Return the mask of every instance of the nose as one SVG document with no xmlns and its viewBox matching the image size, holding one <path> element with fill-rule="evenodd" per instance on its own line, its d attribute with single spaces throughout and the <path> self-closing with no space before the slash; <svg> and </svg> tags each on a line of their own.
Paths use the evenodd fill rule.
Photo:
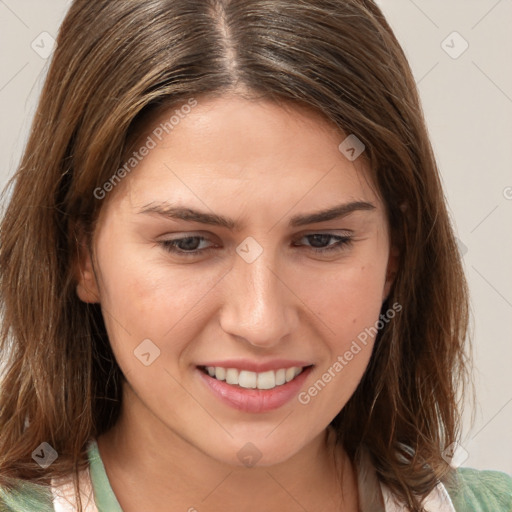
<svg viewBox="0 0 512 512">
<path fill-rule="evenodd" d="M 280 344 L 284 338 L 293 332 L 297 325 L 297 311 L 294 302 L 300 302 L 287 285 L 284 273 L 281 267 L 277 266 L 274 258 L 270 257 L 267 251 L 263 252 L 255 261 L 249 263 L 237 255 L 233 267 L 225 279 L 225 302 L 220 314 L 220 321 L 222 329 L 227 333 L 246 342 L 255 347 L 266 348 L 271 348 Z"/>
</svg>

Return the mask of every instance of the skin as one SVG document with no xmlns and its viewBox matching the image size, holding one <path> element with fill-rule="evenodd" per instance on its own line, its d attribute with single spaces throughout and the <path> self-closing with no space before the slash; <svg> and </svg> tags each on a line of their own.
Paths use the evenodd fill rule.
<svg viewBox="0 0 512 512">
<path fill-rule="evenodd" d="M 353 394 L 369 362 L 373 339 L 305 406 L 295 398 L 276 410 L 263 413 L 241 412 L 219 401 L 200 379 L 196 365 L 203 361 L 236 358 L 256 360 L 283 358 L 309 361 L 315 366 L 301 390 L 307 390 L 345 352 L 364 329 L 375 324 L 390 289 L 397 254 L 391 246 L 384 206 L 368 179 L 363 155 L 351 163 L 337 148 L 346 136 L 316 113 L 302 107 L 283 108 L 277 104 L 230 95 L 215 99 L 203 98 L 106 198 L 93 239 L 93 255 L 82 245 L 77 293 L 84 302 L 100 302 L 113 351 L 125 376 L 122 416 L 114 428 L 98 438 L 98 445 L 114 492 L 125 512 L 143 510 L 252 511 L 357 511 L 357 489 L 354 470 L 343 449 L 327 444 L 327 426 Z M 138 212 L 148 205 L 166 201 L 228 217 L 243 224 L 239 231 Z M 287 227 L 290 216 L 310 213 L 353 201 L 370 202 L 374 210 L 355 211 L 342 218 L 295 228 Z M 159 241 L 203 235 L 207 241 L 191 244 L 195 250 L 214 248 L 191 258 L 170 253 Z M 160 350 L 160 356 L 147 367 L 133 354 L 137 346 L 148 337 Z M 264 250 L 256 260 L 249 264 L 234 250 L 250 235 Z M 253 443 L 262 455 L 255 467 L 245 467 L 236 455 L 247 442 Z M 349 232 L 353 242 L 325 255 L 315 253 L 313 248 L 331 246 Z M 318 233 L 333 234 L 319 243 L 304 236 Z M 161 121 L 171 117 L 166 112 L 141 140 Z M 341 477 L 335 472 L 335 461 L 343 468 Z"/>
</svg>

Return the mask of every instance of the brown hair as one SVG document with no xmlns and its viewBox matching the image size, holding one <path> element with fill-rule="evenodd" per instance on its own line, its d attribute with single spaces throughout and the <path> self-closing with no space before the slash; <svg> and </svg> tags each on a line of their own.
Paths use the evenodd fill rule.
<svg viewBox="0 0 512 512">
<path fill-rule="evenodd" d="M 470 371 L 464 348 L 468 319 L 467 289 L 415 83 L 404 54 L 379 8 L 371 0 L 75 0 L 62 24 L 26 150 L 13 181 L 12 195 L 1 224 L 0 245 L 2 327 L 1 348 L 5 364 L 0 401 L 0 484 L 10 485 L 9 476 L 47 484 L 51 476 L 76 475 L 86 464 L 86 443 L 114 425 L 120 410 L 122 376 L 111 351 L 99 305 L 81 303 L 76 294 L 77 223 L 83 223 L 91 233 L 103 203 L 93 193 L 113 176 L 147 115 L 189 100 L 243 90 L 252 97 L 290 104 L 308 105 L 347 133 L 354 134 L 364 143 L 371 176 L 385 202 L 393 238 L 401 253 L 396 279 L 383 311 L 397 302 L 404 310 L 379 331 L 372 358 L 355 393 L 332 423 L 352 459 L 363 445 L 368 448 L 379 478 L 414 511 L 421 511 L 421 499 L 452 471 L 440 453 L 459 437 L 461 398 Z M 30 456 L 33 450 L 46 440 L 60 455 L 47 470 L 40 469 Z"/>
</svg>

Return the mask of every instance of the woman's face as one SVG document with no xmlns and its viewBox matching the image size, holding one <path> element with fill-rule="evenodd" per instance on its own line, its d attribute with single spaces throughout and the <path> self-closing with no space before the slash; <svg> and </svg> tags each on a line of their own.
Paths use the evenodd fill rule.
<svg viewBox="0 0 512 512">
<path fill-rule="evenodd" d="M 80 299 L 100 303 L 113 351 L 126 379 L 124 408 L 133 421 L 142 423 L 147 434 L 170 432 L 214 459 L 235 464 L 246 464 L 249 457 L 263 466 L 284 461 L 319 437 L 352 395 L 369 361 L 380 311 L 391 283 L 388 273 L 394 265 L 383 204 L 373 191 L 361 156 L 337 148 L 347 137 L 315 114 L 296 106 L 286 110 L 276 104 L 227 96 L 220 99 L 199 99 L 193 108 L 183 108 L 171 123 L 174 108 L 160 118 L 141 139 L 136 166 L 108 193 L 94 237 L 94 271 L 87 251 L 81 262 Z M 314 217 L 330 209 L 339 209 L 337 214 Z"/>
</svg>

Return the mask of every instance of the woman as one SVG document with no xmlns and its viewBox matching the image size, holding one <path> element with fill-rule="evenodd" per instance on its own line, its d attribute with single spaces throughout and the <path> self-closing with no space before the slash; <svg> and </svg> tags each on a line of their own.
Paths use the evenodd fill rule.
<svg viewBox="0 0 512 512">
<path fill-rule="evenodd" d="M 0 502 L 5 510 L 193 511 L 272 510 L 349 511 L 511 509 L 512 479 L 503 473 L 454 467 L 460 419 L 456 393 L 468 378 L 464 343 L 467 324 L 467 290 L 411 70 L 381 11 L 370 0 L 246 1 L 75 0 L 63 23 L 30 138 L 1 227 L 4 378 L 0 398 Z"/>
</svg>

